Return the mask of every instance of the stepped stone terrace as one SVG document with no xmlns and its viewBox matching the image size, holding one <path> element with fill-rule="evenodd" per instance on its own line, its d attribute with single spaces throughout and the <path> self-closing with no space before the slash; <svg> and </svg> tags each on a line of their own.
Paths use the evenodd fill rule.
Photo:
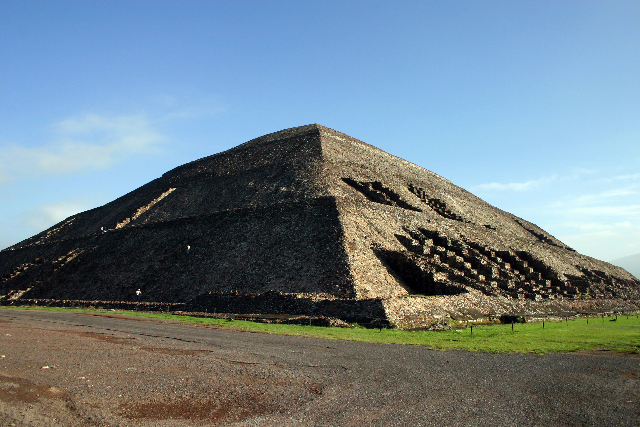
<svg viewBox="0 0 640 427">
<path fill-rule="evenodd" d="M 640 298 L 640 281 L 625 270 L 580 254 L 532 223 L 490 205 L 438 175 L 342 133 L 314 123 L 266 135 L 223 152 L 177 167 L 155 180 L 103 206 L 74 215 L 31 238 L 0 251 L 0 303 L 7 304 L 36 300 L 133 301 L 135 289 L 142 289 L 144 303 L 181 304 L 194 311 L 323 316 L 363 322 L 381 319 L 397 327 L 420 327 L 451 318 L 476 319 L 512 313 L 539 315 L 563 312 L 578 313 L 591 310 L 638 310 Z"/>
</svg>

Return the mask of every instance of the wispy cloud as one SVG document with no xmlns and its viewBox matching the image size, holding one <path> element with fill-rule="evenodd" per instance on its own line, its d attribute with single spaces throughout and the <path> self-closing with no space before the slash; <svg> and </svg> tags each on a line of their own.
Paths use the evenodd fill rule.
<svg viewBox="0 0 640 427">
<path fill-rule="evenodd" d="M 605 179 L 605 182 L 626 181 L 636 181 L 640 180 L 640 173 L 635 173 L 637 174 L 630 174 L 620 175 Z"/>
<path fill-rule="evenodd" d="M 581 221 L 568 221 L 557 224 L 556 226 L 583 232 L 600 233 L 609 234 L 623 232 L 634 229 L 640 229 L 640 225 L 635 225 L 630 221 L 622 221 L 611 223 L 607 223 L 588 221 L 583 220 Z"/>
<path fill-rule="evenodd" d="M 594 169 L 589 169 L 578 167 L 573 167 L 569 172 L 566 177 L 566 178 L 573 179 L 583 179 L 584 177 L 595 176 L 599 173 L 599 171 Z"/>
<path fill-rule="evenodd" d="M 88 206 L 73 202 L 66 202 L 61 202 L 50 204 L 46 204 L 33 207 L 24 213 L 23 220 L 27 225 L 37 230 L 43 230 L 61 221 L 70 216 L 88 209 Z"/>
<path fill-rule="evenodd" d="M 625 165 L 604 166 L 597 170 L 582 168 L 568 168 L 560 172 L 529 180 L 524 179 L 520 182 L 483 184 L 472 188 L 472 192 L 476 192 L 498 206 L 534 222 L 567 244 L 580 252 L 604 259 L 611 259 L 638 252 L 640 244 L 640 175 L 635 167 Z"/>
<path fill-rule="evenodd" d="M 636 184 L 619 186 L 620 183 L 629 184 L 626 179 L 609 180 L 605 179 L 599 179 L 588 184 L 585 188 L 600 187 L 600 191 L 578 195 L 569 195 L 557 201 L 550 207 L 556 219 L 562 220 L 553 227 L 559 232 L 555 235 L 566 243 L 583 253 L 591 254 L 602 259 L 612 259 L 637 252 L 640 248 L 640 207 L 638 203 L 640 191 L 640 185 Z"/>
<path fill-rule="evenodd" d="M 503 183 L 497 183 L 497 182 L 482 184 L 472 187 L 472 191 L 502 191 L 523 192 L 538 188 L 554 181 L 558 178 L 554 175 L 552 176 L 533 180 L 529 180 L 525 182 Z"/>
<path fill-rule="evenodd" d="M 593 185 L 599 185 L 625 181 L 629 184 L 640 180 L 640 173 L 619 175 L 607 177 L 597 177 L 603 172 L 590 169 L 576 168 L 566 175 L 560 176 L 556 174 L 546 177 L 528 180 L 524 182 L 500 183 L 496 182 L 481 184 L 471 187 L 471 191 L 517 192 L 525 192 L 541 188 L 555 182 L 561 182 L 565 184 L 572 182 L 585 182 L 586 176 L 591 178 L 587 181 Z M 599 199 L 634 194 L 638 193 L 638 185 L 633 184 L 625 188 L 615 189 L 597 194 L 582 196 L 582 200 L 575 199 L 574 202 L 583 203 L 590 202 L 589 198 Z"/>
<path fill-rule="evenodd" d="M 624 221 L 609 223 L 582 221 L 573 221 L 558 225 L 563 231 L 556 236 L 562 241 L 577 249 L 583 253 L 591 254 L 596 257 L 606 260 L 618 258 L 640 252 L 640 225 L 635 221 Z"/>
<path fill-rule="evenodd" d="M 168 95 L 160 95 L 157 100 L 158 104 L 162 106 L 166 111 L 160 120 L 189 119 L 195 119 L 214 116 L 226 110 L 226 106 L 216 99 L 211 97 L 206 97 L 202 99 L 191 99 L 187 101 Z"/>
<path fill-rule="evenodd" d="M 556 207 L 568 207 L 572 209 L 575 209 L 587 206 L 595 207 L 605 204 L 614 209 L 619 209 L 615 206 L 616 200 L 629 200 L 633 196 L 640 195 L 640 186 L 633 185 L 621 188 L 615 188 L 592 194 L 586 194 L 575 197 L 567 197 L 558 201 L 553 205 Z M 634 205 L 624 207 L 636 209 Z"/>
<path fill-rule="evenodd" d="M 640 217 L 640 205 L 622 205 L 620 206 L 587 206 L 568 208 L 564 210 L 563 214 L 568 216 L 589 217 Z"/>
<path fill-rule="evenodd" d="M 207 117 L 213 116 L 225 110 L 221 107 L 186 107 L 188 108 L 176 109 L 167 113 L 163 118 L 163 120 L 185 119 L 189 119 Z"/>
<path fill-rule="evenodd" d="M 32 178 L 44 175 L 59 175 L 80 171 L 104 169 L 123 159 L 139 154 L 151 152 L 158 149 L 163 137 L 145 117 L 137 115 L 125 116 L 108 116 L 93 114 L 87 114 L 82 116 L 65 119 L 55 124 L 51 142 L 39 146 L 31 147 L 16 144 L 0 146 L 0 185 L 7 182 L 27 176 Z"/>
</svg>

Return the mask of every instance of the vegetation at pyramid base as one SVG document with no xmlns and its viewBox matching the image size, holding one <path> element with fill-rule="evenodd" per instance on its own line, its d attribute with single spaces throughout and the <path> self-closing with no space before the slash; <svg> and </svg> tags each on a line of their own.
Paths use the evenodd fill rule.
<svg viewBox="0 0 640 427">
<path fill-rule="evenodd" d="M 165 319 L 220 328 L 285 335 L 356 341 L 385 344 L 420 345 L 439 350 L 460 350 L 499 353 L 510 353 L 514 352 L 535 353 L 573 352 L 598 350 L 622 353 L 640 354 L 640 318 L 638 314 L 605 315 L 574 319 L 510 324 L 496 324 L 474 325 L 473 329 L 464 323 L 459 323 L 457 328 L 443 331 L 408 331 L 384 328 L 380 329 L 370 328 L 354 325 L 350 328 L 258 323 L 249 321 L 140 312 L 53 308 L 31 308 L 41 310 L 70 310 L 84 312 L 106 312 L 110 314 L 132 315 L 155 319 Z"/>
</svg>

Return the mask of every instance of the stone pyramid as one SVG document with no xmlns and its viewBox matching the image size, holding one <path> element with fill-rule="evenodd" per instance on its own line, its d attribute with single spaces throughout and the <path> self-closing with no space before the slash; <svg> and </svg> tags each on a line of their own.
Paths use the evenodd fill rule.
<svg viewBox="0 0 640 427">
<path fill-rule="evenodd" d="M 578 253 L 533 224 L 494 207 L 438 175 L 342 133 L 314 124 L 265 135 L 223 152 L 177 167 L 155 180 L 103 206 L 70 217 L 46 231 L 0 252 L 0 296 L 5 299 L 131 300 L 137 287 L 143 290 L 146 301 L 187 303 L 196 309 L 253 313 L 283 313 L 325 315 L 353 320 L 384 318 L 396 326 L 417 325 L 448 317 L 476 318 L 515 312 L 534 313 L 639 307 L 640 281 L 620 268 Z"/>
</svg>

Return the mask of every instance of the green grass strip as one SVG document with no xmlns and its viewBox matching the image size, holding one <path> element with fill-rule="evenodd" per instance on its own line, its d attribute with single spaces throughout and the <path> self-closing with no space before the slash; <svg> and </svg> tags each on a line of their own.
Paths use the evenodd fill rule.
<svg viewBox="0 0 640 427">
<path fill-rule="evenodd" d="M 588 319 L 582 318 L 566 321 L 552 321 L 518 324 L 477 325 L 473 327 L 473 337 L 470 328 L 463 328 L 444 331 L 407 331 L 395 329 L 370 329 L 358 326 L 347 328 L 258 323 L 249 321 L 207 318 L 190 316 L 142 312 L 57 308 L 33 308 L 21 307 L 17 309 L 60 310 L 84 312 L 101 312 L 115 314 L 130 315 L 253 332 L 388 344 L 421 345 L 440 350 L 454 349 L 498 353 L 520 352 L 529 353 L 570 352 L 589 350 L 605 350 L 640 354 L 640 319 L 638 315 L 619 315 L 615 317 L 592 317 Z"/>
</svg>

